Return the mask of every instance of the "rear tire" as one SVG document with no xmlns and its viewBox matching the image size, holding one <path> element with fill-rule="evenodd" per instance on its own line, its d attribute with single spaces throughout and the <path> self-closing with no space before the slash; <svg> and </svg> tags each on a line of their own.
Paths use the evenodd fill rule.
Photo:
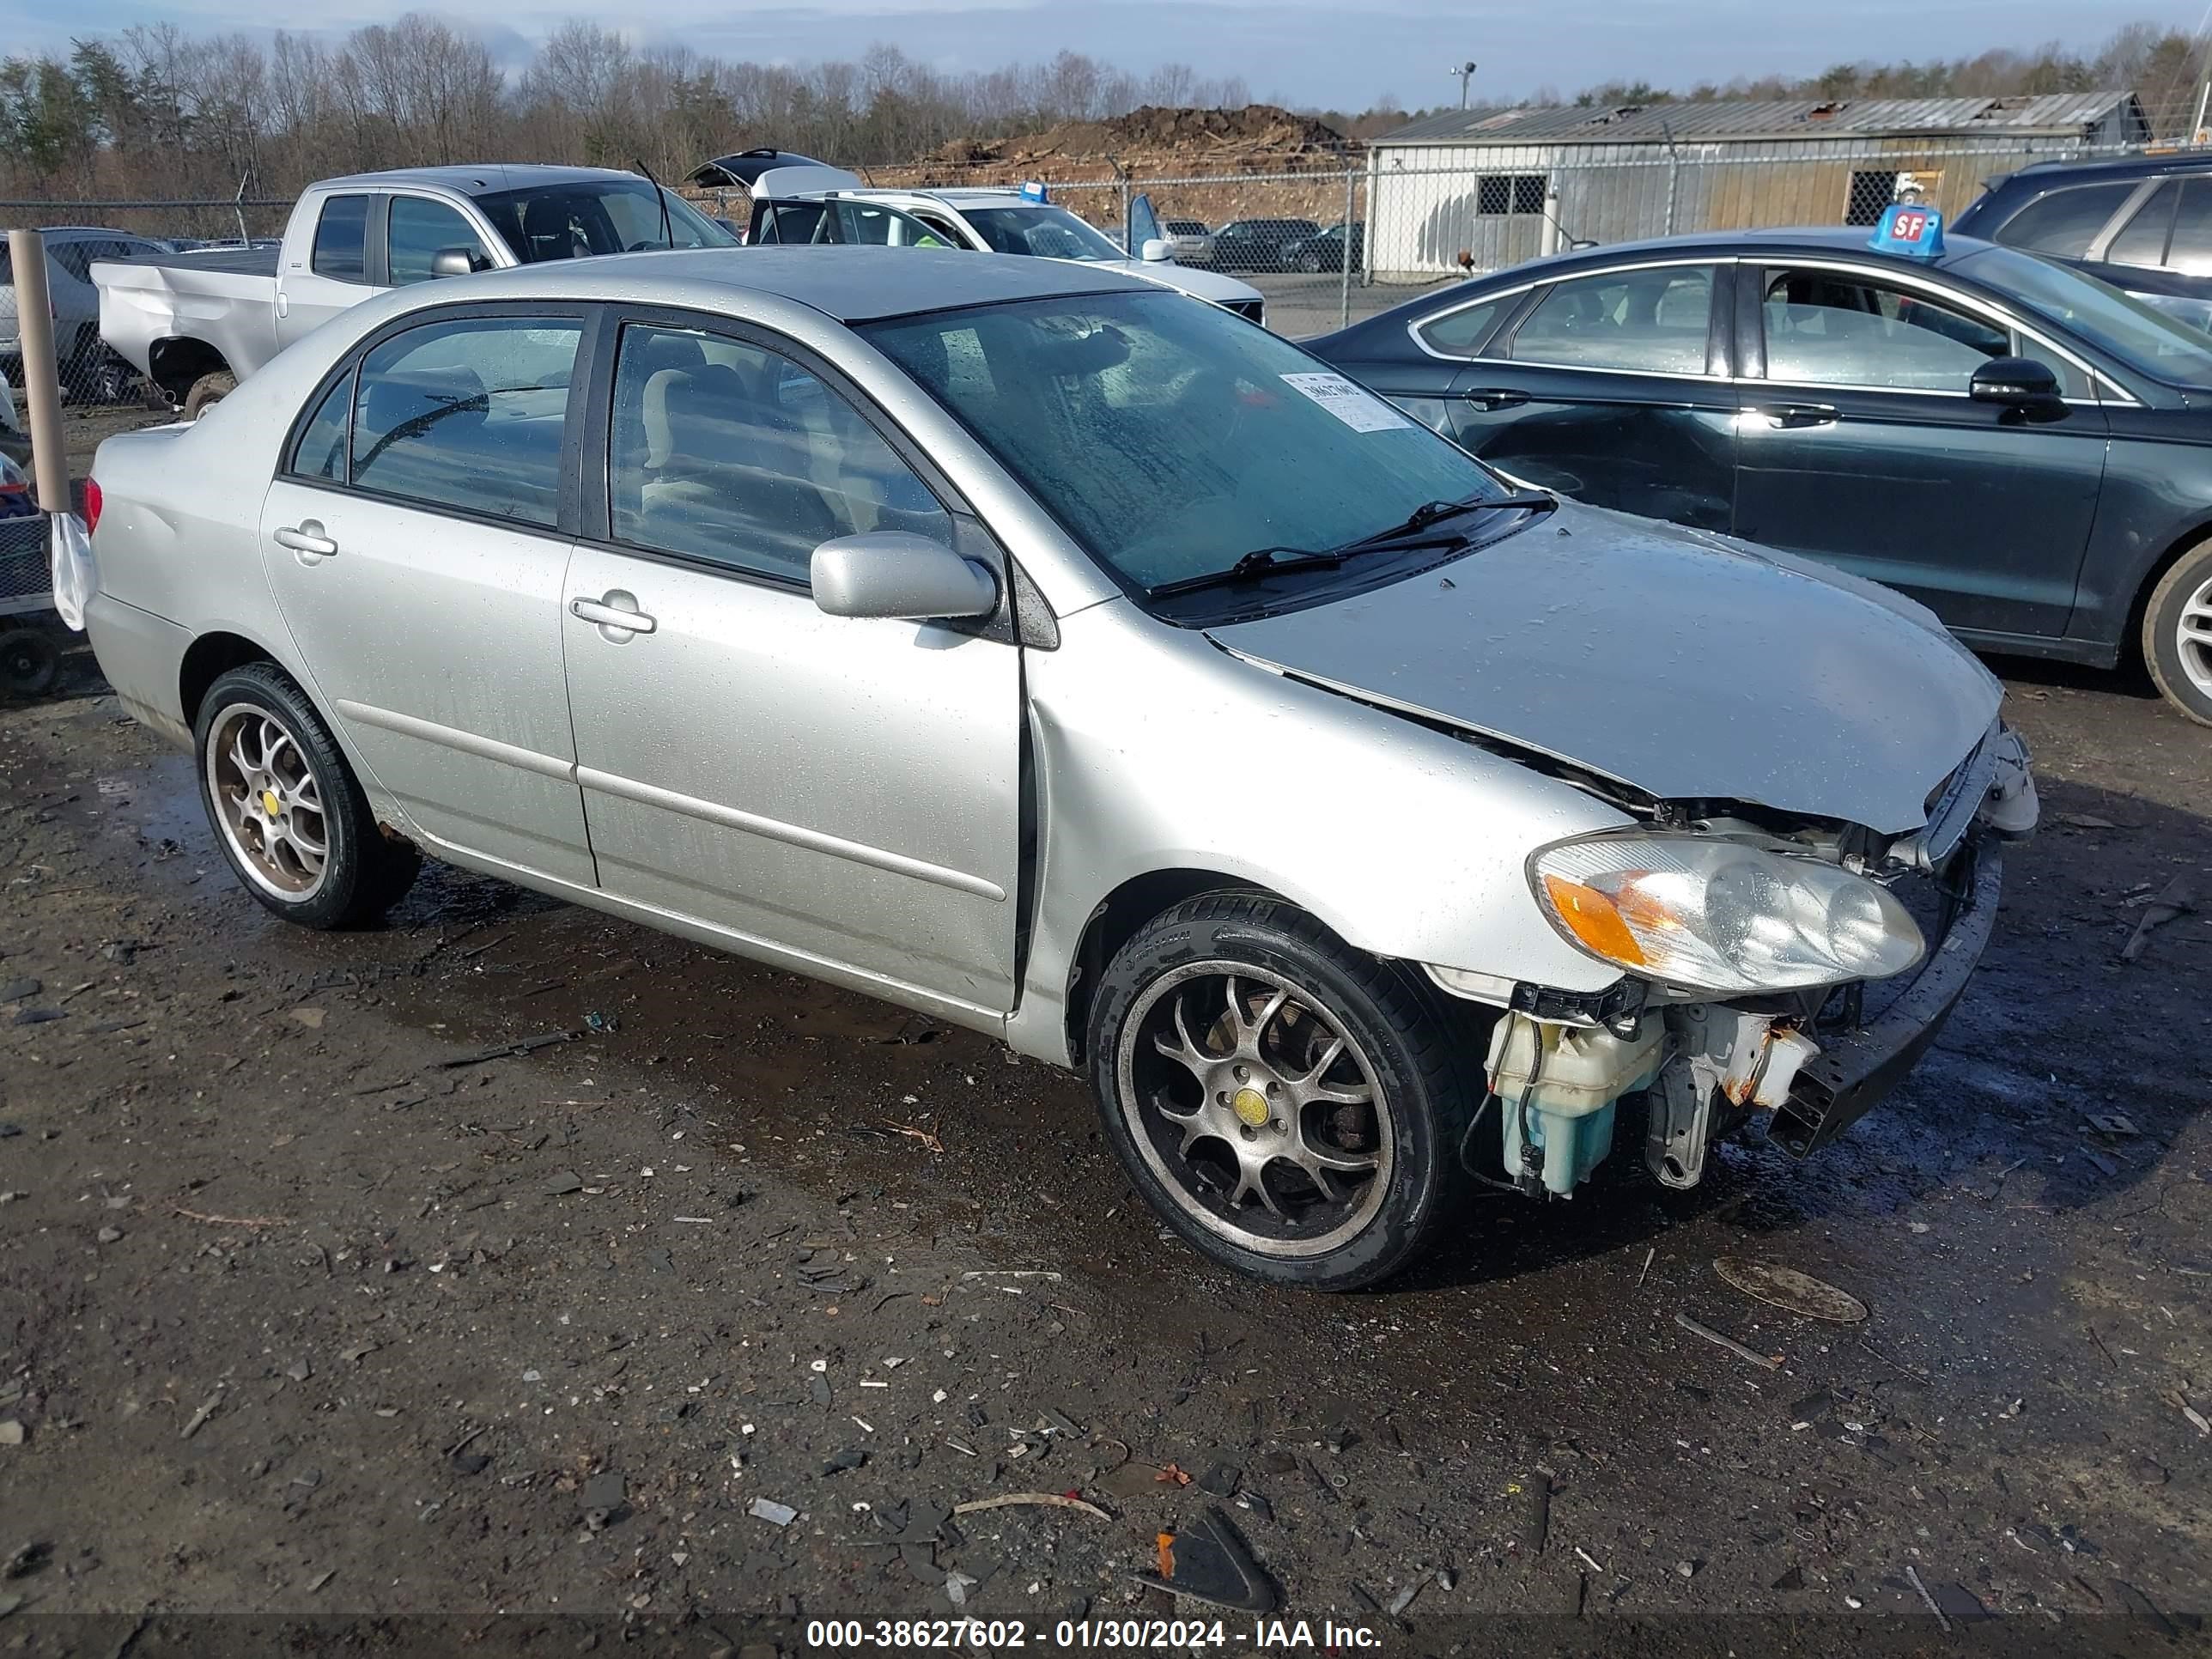
<svg viewBox="0 0 2212 1659">
<path fill-rule="evenodd" d="M 258 661 L 218 676 L 204 697 L 194 733 L 200 797 L 224 856 L 249 892 L 273 914 L 302 926 L 330 930 L 373 922 L 406 893 L 419 870 L 420 856 L 411 844 L 385 834 L 327 726 L 295 683 L 273 664 Z"/>
<path fill-rule="evenodd" d="M 1461 1208 L 1458 1149 L 1475 1103 L 1454 1026 L 1402 970 L 1350 948 L 1313 917 L 1270 896 L 1232 891 L 1204 895 L 1172 908 L 1140 928 L 1104 969 L 1089 1015 L 1087 1054 L 1104 1133 L 1139 1192 L 1186 1242 L 1214 1261 L 1275 1285 L 1346 1291 L 1375 1285 L 1412 1265 Z"/>
<path fill-rule="evenodd" d="M 2174 707 L 2192 720 L 2212 726 L 2212 540 L 2191 549 L 2163 576 L 2147 601 L 2140 642 L 2144 661 L 2158 689 Z"/>
<path fill-rule="evenodd" d="M 237 389 L 236 377 L 227 370 L 204 374 L 194 382 L 187 392 L 183 406 L 183 416 L 187 422 L 195 422 L 210 407 Z"/>
<path fill-rule="evenodd" d="M 36 698 L 51 691 L 58 678 L 59 653 L 54 641 L 46 634 L 33 629 L 14 629 L 0 634 L 0 690 L 16 697 Z"/>
</svg>

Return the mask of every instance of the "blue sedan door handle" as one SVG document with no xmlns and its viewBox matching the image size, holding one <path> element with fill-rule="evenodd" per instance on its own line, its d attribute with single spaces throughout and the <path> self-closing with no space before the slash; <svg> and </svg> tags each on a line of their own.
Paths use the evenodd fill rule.
<svg viewBox="0 0 2212 1659">
<path fill-rule="evenodd" d="M 1759 409 L 1753 411 L 1764 416 L 1770 427 L 1777 430 L 1813 428 L 1834 424 L 1838 418 L 1838 411 L 1834 406 L 1814 404 L 1780 404 Z"/>
<path fill-rule="evenodd" d="M 1458 394 L 1479 410 L 1488 411 L 1522 405 L 1528 402 L 1528 394 L 1517 389 L 1497 387 L 1481 387 Z"/>
</svg>

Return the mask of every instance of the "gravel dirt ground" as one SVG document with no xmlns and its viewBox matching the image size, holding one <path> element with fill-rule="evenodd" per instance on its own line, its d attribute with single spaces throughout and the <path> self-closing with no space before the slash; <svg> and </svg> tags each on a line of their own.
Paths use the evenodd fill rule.
<svg viewBox="0 0 2212 1659">
<path fill-rule="evenodd" d="M 2122 679 L 2030 672 L 2010 705 L 2038 750 L 2046 831 L 2011 856 L 1997 939 L 1958 1016 L 1900 1095 L 1808 1165 L 1759 1140 L 1729 1146 L 1700 1190 L 1665 1195 L 1632 1170 L 1547 1208 L 1496 1200 L 1414 1280 L 1341 1299 L 1276 1292 L 1207 1267 L 1133 1204 L 1078 1083 L 972 1036 L 481 878 L 434 867 L 382 931 L 316 936 L 266 919 L 222 866 L 191 793 L 190 765 L 121 715 L 81 654 L 59 697 L 0 715 L 0 1652 L 573 1651 L 627 1639 L 696 1655 L 817 1651 L 820 1620 L 981 1620 L 995 1650 L 1109 1644 L 1075 1621 L 1189 1616 L 1226 1651 L 1569 1652 L 2204 1651 L 2212 1400 L 2211 923 L 2184 914 L 2118 960 L 2149 899 L 2178 876 L 2212 899 L 2212 740 Z M 1134 1583 L 1216 1508 L 1282 1593 L 1280 1633 Z M 1864 1323 L 1821 1324 L 1747 1298 L 1717 1273 L 1718 1257 L 1798 1268 L 1864 1301 Z M 1693 1334 L 1678 1312 L 1741 1340 L 1773 1368 Z"/>
</svg>

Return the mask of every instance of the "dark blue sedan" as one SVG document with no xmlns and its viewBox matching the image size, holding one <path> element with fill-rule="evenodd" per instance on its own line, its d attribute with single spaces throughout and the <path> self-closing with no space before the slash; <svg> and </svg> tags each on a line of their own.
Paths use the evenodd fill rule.
<svg viewBox="0 0 2212 1659">
<path fill-rule="evenodd" d="M 1815 556 L 1910 592 L 1975 647 L 2111 667 L 2139 653 L 2165 694 L 2191 718 L 2212 725 L 2212 337 L 2060 263 L 1954 234 L 1935 258 L 1876 252 L 1863 231 L 1813 229 L 1681 237 L 1574 252 L 1437 290 L 1309 344 L 1320 355 L 1515 477 L 1599 505 L 1710 529 Z"/>
</svg>

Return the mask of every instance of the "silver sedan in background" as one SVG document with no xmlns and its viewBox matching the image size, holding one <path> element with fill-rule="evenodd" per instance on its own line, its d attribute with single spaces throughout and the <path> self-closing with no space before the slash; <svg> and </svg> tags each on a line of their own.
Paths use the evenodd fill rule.
<svg viewBox="0 0 2212 1659">
<path fill-rule="evenodd" d="M 1963 990 L 1996 908 L 1998 839 L 2033 827 L 2035 796 L 1994 680 L 1918 607 L 1883 589 L 1718 538 L 1586 508 L 1511 483 L 1279 337 L 1135 279 L 1045 259 L 836 247 L 643 254 L 452 279 L 364 303 L 289 350 L 196 425 L 109 439 L 96 462 L 93 644 L 127 708 L 193 752 L 207 813 L 240 884 L 272 912 L 315 927 L 366 922 L 402 895 L 425 854 L 1000 1036 L 1023 1053 L 1085 1072 L 1129 1179 L 1192 1244 L 1224 1263 L 1290 1285 L 1347 1289 L 1382 1279 L 1449 1231 L 1470 1182 L 1566 1196 L 1625 1139 L 1664 1183 L 1693 1184 L 1712 1141 L 1758 1112 L 1801 1155 L 1836 1136 L 1907 1069 Z"/>
</svg>

